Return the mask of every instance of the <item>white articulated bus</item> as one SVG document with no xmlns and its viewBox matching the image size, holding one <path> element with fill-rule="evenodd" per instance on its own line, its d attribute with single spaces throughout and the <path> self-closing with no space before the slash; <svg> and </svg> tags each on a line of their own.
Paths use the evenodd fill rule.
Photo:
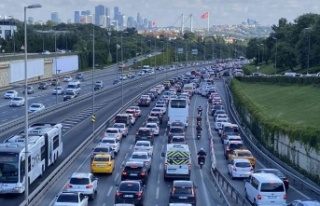
<svg viewBox="0 0 320 206">
<path fill-rule="evenodd" d="M 28 132 L 28 172 L 29 184 L 32 184 L 37 178 L 43 174 L 48 167 L 54 163 L 63 152 L 62 131 L 62 124 L 52 124 L 42 123 L 40 124 L 34 124 L 29 127 Z M 20 132 L 19 134 L 9 137 L 4 143 L 0 143 L 0 194 L 13 193 L 23 193 L 25 190 L 25 132 Z"/>
<path fill-rule="evenodd" d="M 180 97 L 173 99 L 170 100 L 168 110 L 168 125 L 169 127 L 171 123 L 176 122 L 180 122 L 184 123 L 187 128 L 188 124 L 189 110 L 189 105 L 187 100 L 182 98 L 178 98 Z"/>
</svg>

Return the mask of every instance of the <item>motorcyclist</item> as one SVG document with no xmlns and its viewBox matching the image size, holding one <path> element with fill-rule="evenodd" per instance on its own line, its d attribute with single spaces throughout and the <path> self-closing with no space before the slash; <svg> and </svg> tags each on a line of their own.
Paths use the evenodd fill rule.
<svg viewBox="0 0 320 206">
<path fill-rule="evenodd" d="M 201 133 L 202 129 L 201 125 L 197 125 L 196 130 L 198 135 L 198 133 Z"/>
<path fill-rule="evenodd" d="M 205 149 L 201 148 L 200 149 L 197 154 L 198 156 L 198 164 L 200 164 L 200 161 L 202 158 L 204 163 L 205 161 L 205 156 L 208 154 L 203 150 Z"/>
<path fill-rule="evenodd" d="M 202 110 L 201 104 L 198 108 L 198 114 L 203 111 Z"/>
<path fill-rule="evenodd" d="M 197 125 L 201 125 L 202 118 L 199 114 L 199 116 L 197 116 L 196 120 L 197 118 Z"/>
</svg>

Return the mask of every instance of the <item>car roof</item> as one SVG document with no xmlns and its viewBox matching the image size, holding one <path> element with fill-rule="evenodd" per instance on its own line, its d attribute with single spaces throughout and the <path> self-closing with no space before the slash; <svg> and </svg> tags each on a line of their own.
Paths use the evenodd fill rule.
<svg viewBox="0 0 320 206">
<path fill-rule="evenodd" d="M 93 174 L 91 173 L 77 172 L 76 172 L 72 174 L 71 178 L 87 178 L 91 176 Z"/>
<path fill-rule="evenodd" d="M 233 159 L 234 162 L 246 162 L 250 163 L 251 162 L 247 159 L 243 158 L 236 158 L 238 159 Z"/>
<path fill-rule="evenodd" d="M 147 140 L 138 140 L 135 144 L 139 143 L 137 142 L 142 143 L 147 143 L 151 144 L 151 142 Z"/>
<path fill-rule="evenodd" d="M 97 154 L 96 153 L 95 157 L 107 157 L 111 158 L 111 155 L 107 153 L 103 153 L 101 152 Z"/>
</svg>

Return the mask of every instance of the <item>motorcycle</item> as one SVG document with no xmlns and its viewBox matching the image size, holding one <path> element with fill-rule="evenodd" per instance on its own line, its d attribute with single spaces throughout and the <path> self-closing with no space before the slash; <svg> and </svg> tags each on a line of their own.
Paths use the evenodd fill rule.
<svg viewBox="0 0 320 206">
<path fill-rule="evenodd" d="M 201 116 L 202 116 L 202 110 L 198 110 L 198 115 Z"/>
<path fill-rule="evenodd" d="M 204 166 L 205 161 L 205 157 L 203 157 L 199 156 L 198 159 L 198 163 L 201 169 L 202 169 L 203 164 Z"/>
<path fill-rule="evenodd" d="M 197 139 L 200 140 L 201 136 L 201 132 L 197 132 Z"/>
</svg>

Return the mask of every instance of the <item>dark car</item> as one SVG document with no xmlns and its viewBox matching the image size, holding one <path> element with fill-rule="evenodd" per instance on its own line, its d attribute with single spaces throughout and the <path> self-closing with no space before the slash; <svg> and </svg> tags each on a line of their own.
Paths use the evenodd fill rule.
<svg viewBox="0 0 320 206">
<path fill-rule="evenodd" d="M 52 79 L 51 81 L 51 85 L 54 86 L 59 86 L 60 84 L 60 80 L 58 79 Z"/>
<path fill-rule="evenodd" d="M 76 79 L 83 80 L 84 78 L 84 74 L 83 73 L 79 73 L 77 74 L 76 75 Z"/>
<path fill-rule="evenodd" d="M 170 143 L 172 139 L 173 136 L 185 136 L 185 126 L 182 127 L 178 126 L 171 126 L 168 131 L 168 143 Z"/>
<path fill-rule="evenodd" d="M 264 168 L 262 169 L 256 170 L 255 173 L 270 173 L 274 174 L 280 178 L 284 183 L 286 190 L 290 189 L 289 188 L 289 181 L 288 177 L 285 176 L 280 170 L 272 168 Z"/>
<path fill-rule="evenodd" d="M 218 110 L 224 110 L 223 106 L 221 105 L 213 105 L 211 112 L 211 115 L 214 116 L 215 112 Z"/>
<path fill-rule="evenodd" d="M 141 127 L 140 127 L 137 132 L 136 134 L 135 141 L 135 142 L 139 140 L 147 140 L 151 142 L 153 145 L 154 139 L 154 134 L 151 128 Z"/>
<path fill-rule="evenodd" d="M 63 101 L 65 101 L 73 99 L 77 97 L 79 93 L 73 91 L 73 93 L 68 93 L 68 94 L 63 96 Z"/>
<path fill-rule="evenodd" d="M 196 202 L 197 198 L 196 193 L 196 188 L 192 181 L 182 181 L 178 180 L 180 181 L 173 181 L 173 184 L 170 193 L 169 203 L 188 203 L 194 205 L 192 206 L 196 206 Z"/>
<path fill-rule="evenodd" d="M 152 112 L 151 112 L 149 116 L 152 117 L 157 117 L 158 119 L 158 125 L 161 125 L 163 122 L 163 114 L 162 113 Z"/>
<path fill-rule="evenodd" d="M 138 106 L 148 106 L 146 107 L 150 106 L 151 102 L 148 98 L 140 98 L 140 100 L 138 102 Z"/>
<path fill-rule="evenodd" d="M 113 81 L 113 85 L 119 84 L 120 82 L 121 81 L 117 79 Z"/>
<path fill-rule="evenodd" d="M 149 95 L 151 99 L 151 101 L 154 101 L 155 99 L 155 95 L 151 92 L 147 93 L 147 95 Z"/>
<path fill-rule="evenodd" d="M 43 90 L 47 89 L 48 85 L 46 82 L 40 82 L 38 86 L 38 89 Z"/>
<path fill-rule="evenodd" d="M 128 181 L 121 181 L 115 195 L 115 204 L 120 203 L 130 203 L 136 205 L 142 206 L 143 205 L 144 193 L 145 186 L 139 181 L 134 181 L 130 180 Z"/>
<path fill-rule="evenodd" d="M 94 91 L 95 91 L 99 90 L 103 88 L 103 85 L 97 84 L 95 84 L 94 87 Z"/>
<path fill-rule="evenodd" d="M 155 116 L 152 115 L 148 116 L 148 117 L 146 121 L 146 123 L 150 123 L 148 122 L 153 123 L 157 123 L 159 127 L 161 123 L 161 122 L 158 116 Z"/>
<path fill-rule="evenodd" d="M 214 114 L 213 113 L 213 118 L 215 121 L 215 117 L 216 118 L 218 114 L 226 114 L 226 111 L 222 109 L 220 110 L 216 110 Z"/>
<path fill-rule="evenodd" d="M 32 86 L 27 86 L 27 93 L 29 94 L 33 94 L 34 92 L 34 90 Z M 23 94 L 25 94 L 25 90 L 23 90 Z"/>
<path fill-rule="evenodd" d="M 124 169 L 122 170 L 121 177 L 121 181 L 128 180 L 137 180 L 141 181 L 144 185 L 147 183 L 149 172 L 148 174 L 148 169 L 145 164 L 141 162 L 137 162 L 129 161 L 130 162 L 126 162 Z"/>
</svg>

